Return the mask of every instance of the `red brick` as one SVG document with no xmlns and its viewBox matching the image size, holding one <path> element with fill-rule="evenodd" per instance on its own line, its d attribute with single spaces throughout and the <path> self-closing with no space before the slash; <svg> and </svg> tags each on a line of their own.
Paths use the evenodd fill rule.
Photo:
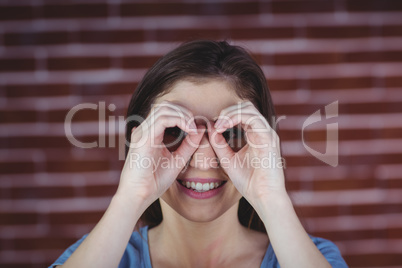
<svg viewBox="0 0 402 268">
<path fill-rule="evenodd" d="M 4 21 L 7 20 L 26 20 L 33 19 L 34 17 L 33 12 L 34 14 L 34 8 L 31 6 L 12 6 L 2 5 L 0 8 L 0 20 Z"/>
<path fill-rule="evenodd" d="M 0 225 L 20 225 L 33 224 L 37 224 L 38 222 L 38 214 L 34 213 L 21 213 L 11 212 L 9 213 L 1 213 L 0 216 Z"/>
<path fill-rule="evenodd" d="M 394 88 L 402 87 L 402 78 L 399 76 L 387 76 L 385 77 L 384 78 L 384 86 L 387 87 L 396 87 Z"/>
<path fill-rule="evenodd" d="M 26 267 L 35 268 L 46 267 L 50 264 L 44 263 L 40 263 L 42 262 L 36 263 L 32 263 L 32 262 L 28 260 L 24 260 L 18 259 L 16 264 L 14 261 L 13 263 L 7 262 L 2 262 L 1 264 L 8 268 L 28 268 Z M 23 255 L 22 253 L 21 255 Z"/>
<path fill-rule="evenodd" d="M 66 247 L 66 245 L 70 245 L 76 242 L 76 239 L 62 238 L 51 238 L 43 237 L 41 238 L 26 238 L 6 239 L 2 239 L 3 245 L 6 245 L 1 250 L 26 250 L 35 249 L 39 250 L 50 249 L 56 249 Z"/>
<path fill-rule="evenodd" d="M 230 30 L 220 29 L 200 29 L 194 30 L 190 29 L 172 30 L 159 30 L 154 33 L 155 38 L 153 39 L 160 41 L 178 41 L 176 40 L 186 41 L 194 39 L 230 39 L 228 38 L 237 39 L 251 39 L 249 40 L 265 38 L 269 39 L 288 38 L 294 38 L 294 29 L 290 27 L 259 27 L 257 28 L 249 27 L 246 28 L 234 28 Z"/>
<path fill-rule="evenodd" d="M 271 9 L 272 13 L 302 13 L 323 12 L 330 12 L 334 11 L 334 1 L 304 0 L 302 1 L 271 1 Z"/>
<path fill-rule="evenodd" d="M 76 172 L 97 171 L 105 171 L 109 170 L 109 162 L 107 161 L 93 161 L 89 160 L 85 161 L 73 161 L 75 160 L 58 162 L 52 161 L 51 160 L 46 163 L 47 165 L 46 171 L 49 172 Z"/>
<path fill-rule="evenodd" d="M 98 83 L 94 84 L 90 83 L 82 84 L 75 84 L 72 91 L 75 95 L 88 96 L 94 96 L 98 97 L 100 94 L 105 95 L 127 95 L 127 99 L 129 100 L 137 86 L 137 83 L 130 83 L 116 82 L 114 83 Z"/>
<path fill-rule="evenodd" d="M 5 93 L 7 98 L 31 97 L 39 97 L 50 96 L 48 97 L 57 96 L 66 96 L 70 94 L 70 85 L 66 84 L 34 84 L 30 85 L 4 85 Z"/>
<path fill-rule="evenodd" d="M 87 187 L 85 188 L 85 192 L 86 196 L 91 197 L 109 196 L 112 197 L 116 192 L 118 185 L 118 183 L 117 180 L 115 185 L 102 185 Z"/>
<path fill-rule="evenodd" d="M 147 40 L 162 41 L 189 41 L 195 39 L 226 39 L 230 37 L 230 32 L 225 29 L 198 29 L 194 30 L 190 29 L 181 29 L 179 30 L 159 30 L 155 31 L 155 37 Z"/>
<path fill-rule="evenodd" d="M 380 51 L 376 52 L 356 52 L 344 54 L 343 58 L 345 62 L 398 62 L 402 61 L 402 51 Z"/>
<path fill-rule="evenodd" d="M 338 53 L 334 52 L 330 53 L 327 52 L 323 53 L 303 53 L 281 54 L 277 54 L 273 55 L 273 64 L 281 66 L 284 65 L 304 65 L 327 64 L 354 63 L 361 62 L 398 62 L 402 61 L 402 51 L 395 50 L 393 51 L 388 51 L 358 52 Z"/>
<path fill-rule="evenodd" d="M 111 31 L 104 30 L 100 31 L 83 31 L 77 32 L 78 38 L 78 42 L 85 44 L 108 43 L 129 43 L 140 42 L 145 41 L 145 32 L 141 30 L 121 30 Z"/>
<path fill-rule="evenodd" d="M 83 109 L 75 113 L 72 122 L 83 122 L 94 121 L 98 122 L 99 120 L 99 113 L 102 113 L 105 117 L 107 121 L 110 116 L 114 116 L 117 121 L 117 116 L 121 116 L 125 115 L 126 109 L 117 109 L 113 111 L 110 111 L 110 110 L 106 108 L 105 110 L 99 111 L 99 107 L 97 110 L 89 109 Z M 53 110 L 46 113 L 45 117 L 47 118 L 47 122 L 57 123 L 61 123 L 65 121 L 66 116 L 69 111 L 70 110 Z"/>
<path fill-rule="evenodd" d="M 5 33 L 3 39 L 4 37 L 4 46 L 15 46 L 38 45 L 46 45 L 65 44 L 70 42 L 70 32 L 64 32 L 60 31 L 58 32 L 39 32 L 35 33 L 31 32 L 11 33 Z"/>
<path fill-rule="evenodd" d="M 375 0 L 347 0 L 345 5 L 347 10 L 350 11 L 354 12 L 369 11 L 377 11 L 375 12 L 384 11 L 389 11 L 393 12 L 395 11 L 402 10 L 402 4 L 400 1 L 390 0 L 383 0 L 379 1 Z"/>
<path fill-rule="evenodd" d="M 35 71 L 35 61 L 34 59 L 24 58 L 21 59 L 17 58 L 17 59 L 10 58 L 8 59 L 0 59 L 0 72 L 8 72 L 12 71 L 16 72 L 21 71 Z"/>
<path fill-rule="evenodd" d="M 227 2 L 219 3 L 208 2 L 208 3 L 160 3 L 156 4 L 150 3 L 123 3 L 120 7 L 120 13 L 122 17 L 127 17 L 166 15 L 201 15 L 205 16 L 212 15 L 221 15 L 254 14 L 259 14 L 259 2 L 237 2 L 231 3 Z"/>
<path fill-rule="evenodd" d="M 339 128 L 339 138 L 342 142 L 342 140 L 359 140 L 382 139 L 397 139 L 402 137 L 402 128 L 372 129 L 349 129 Z M 301 140 L 301 130 L 292 130 L 280 129 L 279 135 L 280 135 L 282 141 Z M 315 133 L 319 133 L 318 135 L 322 136 L 326 135 L 326 130 L 310 130 L 306 129 L 304 134 Z"/>
<path fill-rule="evenodd" d="M 361 155 L 339 156 L 339 165 L 351 166 L 356 165 L 366 165 L 387 164 L 399 164 L 402 158 L 402 154 L 383 153 L 385 154 L 377 155 L 372 154 L 368 155 Z M 314 156 L 310 155 L 306 152 L 306 156 L 286 156 L 285 154 L 286 166 L 288 167 L 315 166 L 323 166 L 327 165 L 314 157 Z M 370 145 L 369 141 L 367 145 Z"/>
<path fill-rule="evenodd" d="M 392 239 L 398 239 L 402 238 L 402 228 L 387 228 L 386 233 L 387 231 L 387 238 Z"/>
<path fill-rule="evenodd" d="M 282 114 L 287 115 L 309 115 L 322 108 L 323 106 L 319 104 L 278 104 L 280 105 L 275 105 L 275 109 L 277 114 L 280 115 Z"/>
<path fill-rule="evenodd" d="M 287 189 L 293 191 L 313 190 L 316 191 L 336 191 L 353 190 L 353 189 L 357 190 L 366 188 L 370 188 L 377 187 L 377 182 L 373 179 L 368 178 L 365 180 L 358 180 L 352 176 L 350 176 L 350 179 L 345 178 L 341 180 L 329 180 L 324 178 L 323 180 L 317 179 L 311 182 L 301 181 L 296 178 L 292 178 L 292 179 L 287 176 L 288 180 L 286 186 Z M 322 216 L 319 212 L 315 212 L 317 217 Z M 339 214 L 333 214 L 336 216 Z"/>
<path fill-rule="evenodd" d="M 108 15 L 108 10 L 109 6 L 105 3 L 93 4 L 85 4 L 82 3 L 78 4 L 70 4 L 48 5 L 43 5 L 43 17 L 46 18 L 86 18 L 107 17 Z"/>
<path fill-rule="evenodd" d="M 369 88 L 373 87 L 373 78 L 369 76 L 364 76 L 366 77 L 349 77 L 327 78 L 317 78 L 309 80 L 310 89 L 318 90 L 327 89 L 340 89 L 363 88 Z"/>
<path fill-rule="evenodd" d="M 49 199 L 70 198 L 79 197 L 85 194 L 85 197 L 92 197 L 113 196 L 113 195 L 117 189 L 117 181 L 115 185 L 102 185 L 84 186 L 76 188 L 75 187 L 61 186 L 34 187 L 13 187 L 4 190 L 8 193 L 0 195 L 0 199 L 20 199 L 18 200 L 26 199 Z"/>
<path fill-rule="evenodd" d="M 91 224 L 95 225 L 101 218 L 104 212 L 103 212 L 84 211 L 86 212 L 72 212 L 54 213 L 50 213 L 48 216 L 49 224 L 54 225 L 61 224 L 65 225 L 66 224 Z"/>
<path fill-rule="evenodd" d="M 147 69 L 153 66 L 159 58 L 160 57 L 154 56 L 137 56 L 133 57 L 126 57 L 122 58 L 122 62 L 121 67 L 126 69 L 145 68 Z"/>
<path fill-rule="evenodd" d="M 47 64 L 48 70 L 55 71 L 64 70 L 77 70 L 100 69 L 109 69 L 111 66 L 111 59 L 108 57 L 76 57 L 72 58 L 51 58 L 47 60 Z"/>
<path fill-rule="evenodd" d="M 392 37 L 394 36 L 398 37 L 402 36 L 402 28 L 400 24 L 396 25 L 389 25 L 383 26 L 381 30 L 382 30 L 382 36 L 388 37 Z"/>
<path fill-rule="evenodd" d="M 402 111 L 402 107 L 400 103 L 396 102 L 383 102 L 379 101 L 374 104 L 370 103 L 354 103 L 349 105 L 345 105 L 341 104 L 340 106 L 340 110 L 345 113 L 350 114 L 371 114 L 375 113 L 378 114 L 397 113 L 401 113 Z"/>
<path fill-rule="evenodd" d="M 24 162 L 20 161 L 22 162 L 0 162 L 0 174 L 10 174 L 29 173 L 34 173 L 35 171 L 35 163 L 31 162 Z"/>
<path fill-rule="evenodd" d="M 229 34 L 230 38 L 237 39 L 260 39 L 264 38 L 269 39 L 278 39 L 276 38 L 285 39 L 289 39 L 294 37 L 295 35 L 295 31 L 293 27 L 261 27 L 257 28 L 248 28 L 234 29 L 229 32 Z"/>
<path fill-rule="evenodd" d="M 146 41 L 170 41 L 174 42 L 181 41 L 187 41 L 195 39 L 226 39 L 230 38 L 237 39 L 251 39 L 270 38 L 274 39 L 281 38 L 292 38 L 294 35 L 294 29 L 289 27 L 265 27 L 263 28 L 242 28 L 229 30 L 221 29 L 179 29 L 169 30 L 171 29 L 159 30 L 153 30 L 151 35 L 141 30 L 130 30 L 108 31 L 85 31 L 79 32 L 79 42 L 84 43 L 128 43 Z"/>
<path fill-rule="evenodd" d="M 400 254 L 396 253 L 371 253 L 369 254 L 345 254 L 344 258 L 347 263 L 350 267 L 374 267 L 399 266 L 401 263 L 400 258 Z"/>
<path fill-rule="evenodd" d="M 313 218 L 314 217 L 334 217 L 344 215 L 377 215 L 393 213 L 402 213 L 402 206 L 399 204 L 362 204 L 360 205 L 353 205 L 343 206 L 339 205 L 323 206 L 304 206 L 300 208 L 303 214 L 303 217 Z"/>
<path fill-rule="evenodd" d="M 349 38 L 368 37 L 372 36 L 373 32 L 371 26 L 354 26 L 348 25 L 346 26 L 337 26 L 325 27 L 319 26 L 321 27 L 312 26 L 306 27 L 306 37 L 309 38 Z"/>
<path fill-rule="evenodd" d="M 279 54 L 273 55 L 274 65 L 298 65 L 319 64 L 331 64 L 340 63 L 342 60 L 342 55 L 338 53 L 294 53 L 290 54 Z"/>
<path fill-rule="evenodd" d="M 33 187 L 35 188 L 29 187 L 21 187 L 17 188 L 13 188 L 7 189 L 7 194 L 6 199 L 31 199 L 52 198 L 66 198 L 75 196 L 75 189 L 71 187 Z M 1 200 L 4 196 L 0 196 Z"/>
<path fill-rule="evenodd" d="M 388 228 L 386 229 L 377 229 L 371 230 L 373 229 L 364 230 L 366 229 L 360 230 L 347 231 L 317 232 L 311 232 L 312 235 L 325 238 L 335 242 L 340 241 L 350 241 L 354 240 L 373 239 L 386 239 L 387 237 L 387 232 L 391 231 L 392 230 L 402 231 L 402 229 L 398 228 Z M 398 238 L 396 235 L 394 238 Z"/>
<path fill-rule="evenodd" d="M 388 180 L 386 183 L 389 189 L 400 188 L 402 188 L 402 179 L 398 179 L 400 180 Z"/>
<path fill-rule="evenodd" d="M 294 90 L 298 89 L 298 87 L 299 81 L 296 79 L 268 79 L 267 83 L 271 91 L 274 91 L 279 90 L 277 91 L 284 90 Z M 268 72 L 267 76 L 269 77 L 270 75 Z"/>
<path fill-rule="evenodd" d="M 10 149 L 17 148 L 39 148 L 43 149 L 48 148 L 69 148 L 73 146 L 68 140 L 65 136 L 60 137 L 44 136 L 39 137 L 31 136 L 25 137 L 12 137 L 0 138 L 0 144 L 2 148 L 6 148 Z M 89 141 L 97 140 L 97 136 L 93 136 L 85 137 L 80 136 L 78 140 L 91 140 Z"/>
<path fill-rule="evenodd" d="M 0 116 L 2 123 L 12 123 L 31 122 L 35 122 L 37 117 L 36 115 L 36 111 L 6 111 L 2 110 L 4 111 L 0 111 Z"/>
</svg>

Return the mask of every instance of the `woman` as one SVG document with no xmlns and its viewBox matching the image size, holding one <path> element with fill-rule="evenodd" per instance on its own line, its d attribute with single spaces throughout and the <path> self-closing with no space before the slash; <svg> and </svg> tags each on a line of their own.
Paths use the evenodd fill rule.
<svg viewBox="0 0 402 268">
<path fill-rule="evenodd" d="M 273 128 L 275 121 L 274 109 L 264 75 L 259 67 L 243 49 L 224 42 L 194 41 L 182 45 L 160 59 L 147 73 L 133 95 L 128 110 L 126 137 L 130 144 L 117 191 L 103 217 L 93 230 L 72 246 L 51 266 L 78 267 L 280 267 L 347 267 L 336 246 L 328 240 L 309 236 L 301 225 L 286 191 L 278 138 Z M 136 225 L 138 231 L 132 232 Z"/>
</svg>

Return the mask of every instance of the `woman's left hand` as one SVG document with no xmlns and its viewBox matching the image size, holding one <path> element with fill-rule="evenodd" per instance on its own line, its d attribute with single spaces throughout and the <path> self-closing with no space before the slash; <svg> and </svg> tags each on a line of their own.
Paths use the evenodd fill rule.
<svg viewBox="0 0 402 268">
<path fill-rule="evenodd" d="M 281 159 L 279 138 L 275 131 L 271 128 L 267 121 L 250 101 L 246 101 L 226 108 L 222 110 L 214 126 L 208 125 L 209 139 L 223 169 L 227 174 L 238 191 L 253 205 L 265 198 L 279 194 L 286 194 L 283 169 L 284 165 L 282 157 Z M 236 152 L 230 147 L 222 133 L 229 128 L 236 126 L 240 125 L 244 132 L 247 144 Z"/>
</svg>

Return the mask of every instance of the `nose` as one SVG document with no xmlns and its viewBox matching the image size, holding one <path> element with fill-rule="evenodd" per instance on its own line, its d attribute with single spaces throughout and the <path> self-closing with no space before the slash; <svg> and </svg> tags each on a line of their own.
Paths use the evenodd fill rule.
<svg viewBox="0 0 402 268">
<path fill-rule="evenodd" d="M 202 170 L 206 170 L 219 167 L 218 159 L 210 143 L 208 136 L 207 130 L 206 130 L 202 139 L 198 147 L 194 153 L 190 161 L 190 166 L 194 168 L 197 168 Z"/>
</svg>

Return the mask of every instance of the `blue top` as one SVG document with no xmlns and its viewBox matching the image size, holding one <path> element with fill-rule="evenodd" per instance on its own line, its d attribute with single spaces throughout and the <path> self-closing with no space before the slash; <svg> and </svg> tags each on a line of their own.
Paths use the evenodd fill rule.
<svg viewBox="0 0 402 268">
<path fill-rule="evenodd" d="M 133 232 L 119 265 L 119 268 L 135 267 L 148 268 L 152 268 L 149 252 L 148 241 L 148 226 L 140 228 L 139 232 Z M 341 255 L 339 250 L 335 244 L 328 240 L 321 238 L 310 236 L 312 240 L 320 251 L 332 266 L 334 268 L 341 268 L 348 267 Z M 269 245 L 265 255 L 261 264 L 261 268 L 276 268 L 280 267 L 272 247 Z M 52 268 L 57 265 L 62 265 L 77 248 L 85 238 L 88 235 L 84 235 L 81 239 L 67 249 L 49 268 Z"/>
</svg>

